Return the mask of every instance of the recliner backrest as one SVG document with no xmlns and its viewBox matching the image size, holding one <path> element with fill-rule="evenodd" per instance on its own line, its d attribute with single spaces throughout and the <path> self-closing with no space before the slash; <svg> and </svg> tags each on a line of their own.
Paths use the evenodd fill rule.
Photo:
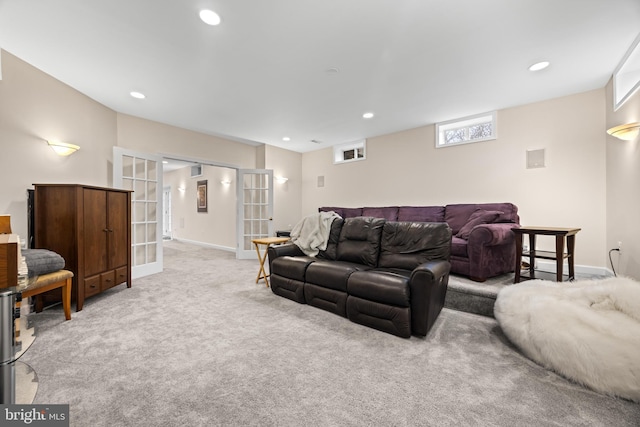
<svg viewBox="0 0 640 427">
<path fill-rule="evenodd" d="M 422 263 L 432 260 L 449 260 L 451 244 L 451 228 L 445 223 L 409 222 L 393 222 L 389 221 L 384 224 L 381 240 L 380 254 L 378 263 L 379 267 L 413 270 Z"/>
<path fill-rule="evenodd" d="M 380 241 L 383 227 L 386 221 L 382 218 L 364 217 L 356 217 L 354 218 L 345 218 L 342 228 L 337 249 L 337 260 L 352 262 L 370 266 L 376 268 L 378 260 L 380 247 Z"/>
<path fill-rule="evenodd" d="M 343 218 L 337 218 L 332 221 L 327 247 L 324 251 L 319 251 L 316 257 L 320 259 L 335 260 L 337 257 L 337 247 L 344 220 Z"/>
</svg>

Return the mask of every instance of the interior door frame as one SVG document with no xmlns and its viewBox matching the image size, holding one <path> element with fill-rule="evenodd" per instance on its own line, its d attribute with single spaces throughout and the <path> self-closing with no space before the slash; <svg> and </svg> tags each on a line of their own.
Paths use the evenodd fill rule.
<svg viewBox="0 0 640 427">
<path fill-rule="evenodd" d="M 266 237 L 274 235 L 273 216 L 273 170 L 269 169 L 238 169 L 236 173 L 237 181 L 236 189 L 237 193 L 237 238 L 236 236 L 237 243 L 236 258 L 241 259 L 257 259 L 258 255 L 254 247 L 244 248 L 244 241 L 246 237 L 244 227 L 244 208 L 245 202 L 244 198 L 245 194 L 243 185 L 244 175 L 253 174 L 266 174 L 268 177 L 268 184 L 266 189 L 268 192 L 267 219 L 269 220 L 266 232 L 252 237 Z"/>
<path fill-rule="evenodd" d="M 145 153 L 114 146 L 113 149 L 113 187 L 121 189 L 126 189 L 124 185 L 123 168 L 123 157 L 127 156 L 139 159 L 143 159 L 156 162 L 156 200 L 155 207 L 156 211 L 155 238 L 155 261 L 137 265 L 133 262 L 135 257 L 134 252 L 136 243 L 133 230 L 133 217 L 135 213 L 132 205 L 132 222 L 130 225 L 132 228 L 131 257 L 130 261 L 131 265 L 131 275 L 133 279 L 157 273 L 163 271 L 162 223 L 163 219 L 162 198 L 163 184 L 162 157 L 156 154 Z M 132 201 L 135 200 L 135 191 L 132 195 Z M 150 242 L 145 239 L 145 245 Z"/>
<path fill-rule="evenodd" d="M 239 191 L 240 183 L 238 179 L 240 170 L 254 173 L 269 172 L 272 180 L 269 184 L 272 192 L 273 190 L 273 169 L 244 169 L 237 165 L 214 161 L 206 159 L 160 152 L 153 154 L 138 152 L 131 150 L 127 150 L 121 147 L 113 147 L 118 149 L 137 153 L 141 158 L 143 155 L 158 156 L 161 166 L 163 159 L 174 160 L 196 163 L 209 166 L 229 168 L 236 171 L 236 224 L 238 228 L 241 221 L 239 214 L 240 210 L 243 205 L 243 200 Z M 159 239 L 160 249 L 161 249 L 163 229 L 164 213 L 162 209 L 162 197 L 158 197 L 159 201 L 158 210 L 161 214 L 156 235 Z M 249 259 L 257 259 L 257 252 L 253 251 L 241 254 L 241 244 L 236 235 L 236 258 L 241 259 L 241 257 Z M 273 214 L 273 193 L 269 197 L 269 214 L 271 218 Z M 273 222 L 270 220 L 269 231 L 271 236 L 273 233 Z M 115 185 L 115 160 L 116 156 L 114 154 L 114 187 Z M 164 186 L 162 186 L 160 191 L 164 192 Z M 161 177 L 164 173 L 160 173 Z"/>
</svg>

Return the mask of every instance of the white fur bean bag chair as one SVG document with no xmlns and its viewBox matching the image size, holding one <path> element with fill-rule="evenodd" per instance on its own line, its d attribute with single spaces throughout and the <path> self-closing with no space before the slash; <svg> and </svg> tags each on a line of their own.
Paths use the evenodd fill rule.
<svg viewBox="0 0 640 427">
<path fill-rule="evenodd" d="M 505 287 L 498 294 L 494 309 L 495 317 L 505 334 L 526 356 L 545 367 L 599 392 L 640 402 L 640 283 L 627 278 L 609 278 L 607 279 L 557 283 L 541 280 L 529 281 Z"/>
</svg>

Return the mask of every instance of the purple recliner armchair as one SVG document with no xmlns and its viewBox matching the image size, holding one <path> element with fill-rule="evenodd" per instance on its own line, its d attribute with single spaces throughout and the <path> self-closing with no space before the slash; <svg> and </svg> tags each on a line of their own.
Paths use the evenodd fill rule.
<svg viewBox="0 0 640 427">
<path fill-rule="evenodd" d="M 353 208 L 337 207 L 321 207 L 318 211 L 334 211 L 344 218 L 363 216 L 382 218 L 393 221 L 446 222 L 452 230 L 451 255 L 450 260 L 452 273 L 466 276 L 475 281 L 482 282 L 489 278 L 514 271 L 515 261 L 515 238 L 510 229 L 519 226 L 518 207 L 511 203 L 484 203 L 482 204 L 454 204 L 443 206 L 398 206 Z"/>
</svg>

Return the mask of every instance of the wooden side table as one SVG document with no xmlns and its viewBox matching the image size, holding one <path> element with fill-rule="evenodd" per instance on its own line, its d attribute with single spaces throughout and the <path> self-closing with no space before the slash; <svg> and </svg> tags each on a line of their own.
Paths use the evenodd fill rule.
<svg viewBox="0 0 640 427">
<path fill-rule="evenodd" d="M 288 237 L 268 237 L 264 238 L 253 239 L 252 242 L 255 246 L 259 261 L 260 261 L 260 269 L 256 281 L 257 284 L 260 279 L 264 278 L 267 287 L 269 287 L 268 277 L 271 275 L 267 274 L 265 270 L 264 265 L 268 252 L 268 247 L 271 245 L 280 244 L 288 242 L 291 239 Z M 264 245 L 264 251 L 262 254 L 260 250 L 260 245 Z"/>
<path fill-rule="evenodd" d="M 523 227 L 512 229 L 516 237 L 516 262 L 514 283 L 519 283 L 521 279 L 535 279 L 535 258 L 556 260 L 556 282 L 563 282 L 563 262 L 565 258 L 568 260 L 569 280 L 575 279 L 574 261 L 575 235 L 582 229 L 578 228 L 544 227 L 523 226 Z M 556 244 L 556 252 L 548 251 L 536 250 L 536 235 L 544 235 L 555 236 Z M 529 256 L 529 277 L 521 277 L 521 259 L 523 255 Z M 523 254 L 523 235 L 528 234 L 529 240 L 530 250 Z M 564 251 L 565 239 L 566 241 L 567 252 Z"/>
</svg>

